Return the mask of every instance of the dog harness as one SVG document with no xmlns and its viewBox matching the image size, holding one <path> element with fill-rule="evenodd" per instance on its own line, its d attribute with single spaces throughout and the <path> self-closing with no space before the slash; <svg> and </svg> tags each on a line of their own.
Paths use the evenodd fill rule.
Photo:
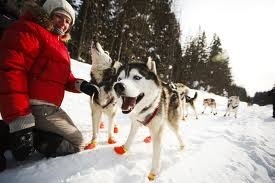
<svg viewBox="0 0 275 183">
<path fill-rule="evenodd" d="M 147 115 L 144 120 L 145 121 L 141 121 L 139 120 L 137 121 L 141 123 L 145 126 L 148 125 L 156 115 L 158 111 L 159 107 L 157 107 L 152 114 Z"/>
<path fill-rule="evenodd" d="M 111 104 L 115 105 L 116 103 L 115 99 L 114 98 L 113 96 L 105 105 L 102 106 L 99 102 L 97 97 L 95 100 L 94 100 L 96 104 L 97 104 L 103 108 L 103 109 L 107 107 Z"/>
<path fill-rule="evenodd" d="M 232 106 L 232 109 L 234 109 L 238 107 L 240 105 L 235 105 L 237 106 Z M 228 107 L 230 107 L 230 104 L 228 104 Z"/>
</svg>

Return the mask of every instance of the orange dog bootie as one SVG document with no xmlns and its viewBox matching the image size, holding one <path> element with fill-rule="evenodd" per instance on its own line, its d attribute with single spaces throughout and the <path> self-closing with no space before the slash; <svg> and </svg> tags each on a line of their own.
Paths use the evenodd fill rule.
<svg viewBox="0 0 275 183">
<path fill-rule="evenodd" d="M 117 146 L 119 147 L 114 147 L 115 152 L 120 155 L 122 155 L 126 153 L 127 151 L 127 149 L 123 146 Z"/>
<path fill-rule="evenodd" d="M 96 147 L 96 141 L 94 140 L 92 140 L 89 144 L 85 146 L 84 150 L 93 149 Z"/>
</svg>

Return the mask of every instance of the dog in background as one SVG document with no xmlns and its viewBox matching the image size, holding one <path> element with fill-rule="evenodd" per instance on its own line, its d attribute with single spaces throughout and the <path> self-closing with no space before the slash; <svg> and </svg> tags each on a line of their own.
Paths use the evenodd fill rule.
<svg viewBox="0 0 275 183">
<path fill-rule="evenodd" d="M 205 110 L 207 107 L 211 108 L 211 114 L 212 112 L 214 116 L 215 115 L 217 114 L 216 106 L 216 102 L 215 99 L 211 98 L 207 98 L 203 100 L 203 103 L 204 109 L 202 113 L 203 115 L 205 111 Z"/>
<path fill-rule="evenodd" d="M 114 128 L 116 116 L 120 109 L 117 103 L 117 98 L 115 93 L 113 89 L 113 85 L 115 81 L 114 78 L 115 78 L 117 69 L 122 65 L 118 62 L 113 61 L 110 57 L 108 52 L 103 50 L 101 46 L 98 42 L 93 42 L 91 46 L 91 50 L 92 66 L 90 74 L 92 82 L 97 84 L 100 89 L 100 94 L 96 97 L 91 98 L 90 104 L 92 113 L 92 123 L 93 125 L 92 140 L 90 144 L 86 146 L 86 149 L 92 149 L 96 147 L 100 121 L 102 118 L 102 114 L 105 114 L 108 118 L 109 123 L 108 130 L 108 144 L 112 144 L 116 143 L 114 136 Z"/>
<path fill-rule="evenodd" d="M 114 86 L 114 90 L 121 101 L 122 105 L 121 104 L 122 113 L 126 114 L 129 113 L 132 121 L 130 132 L 125 144 L 114 148 L 115 152 L 121 155 L 127 152 L 130 148 L 136 134 L 140 126 L 143 125 L 148 127 L 152 138 L 153 152 L 151 170 L 148 176 L 148 180 L 154 180 L 160 168 L 160 161 L 162 136 L 165 129 L 166 123 L 170 127 L 175 134 L 179 142 L 180 148 L 183 149 L 184 147 L 183 139 L 180 133 L 180 124 L 183 113 L 182 108 L 182 102 L 179 93 L 168 84 L 161 81 L 157 75 L 155 62 L 149 57 L 147 63 L 130 63 L 120 68 L 117 75 L 117 81 Z"/>
<path fill-rule="evenodd" d="M 192 108 L 196 117 L 196 119 L 198 119 L 198 115 L 197 114 L 195 105 L 195 101 L 197 98 L 197 91 L 194 95 L 194 97 L 192 97 L 188 96 L 190 89 L 190 88 L 185 85 L 181 83 L 174 83 L 175 87 L 179 93 L 182 101 L 183 111 L 184 111 L 183 118 L 181 119 L 186 120 L 184 119 L 188 117 L 188 108 Z"/>
<path fill-rule="evenodd" d="M 227 114 L 229 117 L 231 112 L 234 113 L 235 118 L 237 118 L 237 114 L 239 106 L 240 101 L 239 96 L 232 96 L 228 98 L 228 102 L 226 112 L 224 115 L 225 117 Z"/>
<path fill-rule="evenodd" d="M 197 98 L 197 94 L 198 95 L 196 91 L 193 97 L 189 97 L 188 95 L 185 96 L 186 104 L 186 113 L 185 117 L 188 117 L 188 108 L 192 107 L 191 108 L 193 109 L 196 119 L 198 119 L 198 116 L 196 110 L 195 102 Z"/>
</svg>

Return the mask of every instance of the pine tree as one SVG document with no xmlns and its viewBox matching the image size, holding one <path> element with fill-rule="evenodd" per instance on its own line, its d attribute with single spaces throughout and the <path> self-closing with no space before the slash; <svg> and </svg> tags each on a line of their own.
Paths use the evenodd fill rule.
<svg viewBox="0 0 275 183">
<path fill-rule="evenodd" d="M 209 90 L 217 94 L 223 95 L 224 90 L 228 91 L 228 89 L 232 84 L 232 80 L 231 69 L 229 66 L 229 58 L 223 50 L 221 46 L 221 42 L 219 37 L 215 34 L 214 34 L 212 42 L 210 46 L 209 63 L 209 67 L 211 70 L 208 76 L 209 80 L 209 84 L 212 88 Z"/>
</svg>

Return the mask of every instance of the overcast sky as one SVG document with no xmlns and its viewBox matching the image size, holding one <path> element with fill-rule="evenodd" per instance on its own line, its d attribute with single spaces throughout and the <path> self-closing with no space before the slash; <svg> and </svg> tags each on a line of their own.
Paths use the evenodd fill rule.
<svg viewBox="0 0 275 183">
<path fill-rule="evenodd" d="M 254 96 L 255 91 L 265 91 L 270 90 L 275 82 L 275 5 L 275 0 L 176 0 L 176 5 L 174 8 L 181 25 L 182 37 L 182 41 L 185 41 L 189 35 L 193 35 L 198 32 L 200 26 L 206 32 L 210 39 L 215 32 L 221 39 L 223 48 L 227 51 L 230 58 L 230 66 L 232 69 L 233 78 L 236 84 L 245 88 L 250 96 Z"/>
</svg>

